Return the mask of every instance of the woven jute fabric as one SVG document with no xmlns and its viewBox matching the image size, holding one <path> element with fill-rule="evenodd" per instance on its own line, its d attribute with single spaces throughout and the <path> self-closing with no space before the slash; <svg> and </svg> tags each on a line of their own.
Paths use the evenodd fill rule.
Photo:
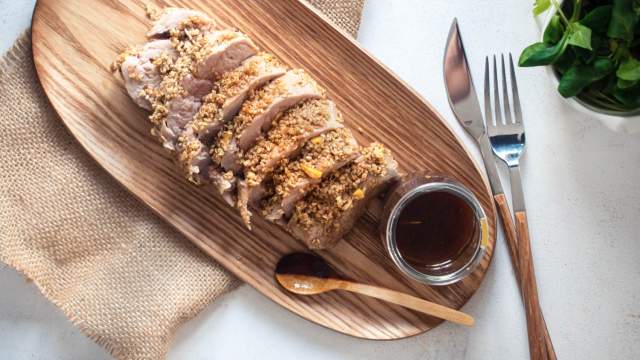
<svg viewBox="0 0 640 360">
<path fill-rule="evenodd" d="M 343 29 L 355 37 L 356 36 L 360 25 L 361 15 L 365 0 L 309 0 L 307 1 L 327 16 L 334 24 Z"/>
<path fill-rule="evenodd" d="M 165 357 L 176 329 L 221 295 L 236 287 L 240 282 L 161 220 L 125 190 L 89 157 L 71 136 L 53 110 L 37 80 L 31 53 L 30 34 L 25 33 L 0 61 L 0 114 L 3 130 L 0 140 L 0 261 L 18 270 L 31 280 L 49 300 L 56 304 L 81 331 L 106 349 L 117 359 L 156 359 Z M 363 0 L 314 0 L 313 4 L 323 11 L 335 22 L 354 35 L 358 27 Z"/>
</svg>

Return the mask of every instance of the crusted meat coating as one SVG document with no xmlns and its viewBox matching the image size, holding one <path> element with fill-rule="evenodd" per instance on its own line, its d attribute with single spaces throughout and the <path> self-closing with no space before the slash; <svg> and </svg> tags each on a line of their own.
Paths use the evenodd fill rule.
<svg viewBox="0 0 640 360">
<path fill-rule="evenodd" d="M 355 222 L 364 212 L 366 204 L 383 189 L 385 185 L 397 177 L 397 163 L 393 159 L 389 150 L 379 143 L 374 143 L 362 150 L 362 156 L 352 164 L 340 169 L 332 174 L 320 184 L 315 185 L 312 191 L 303 199 L 295 204 L 293 214 L 286 228 L 297 238 L 303 241 L 309 248 L 316 249 L 331 247 L 349 231 Z"/>
</svg>

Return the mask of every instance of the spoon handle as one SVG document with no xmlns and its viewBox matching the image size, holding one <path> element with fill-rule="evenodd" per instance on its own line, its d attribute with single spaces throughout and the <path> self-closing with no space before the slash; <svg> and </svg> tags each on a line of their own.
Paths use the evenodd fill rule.
<svg viewBox="0 0 640 360">
<path fill-rule="evenodd" d="M 474 325 L 474 318 L 467 314 L 448 307 L 424 300 L 417 297 L 396 291 L 379 287 L 347 281 L 341 281 L 338 288 L 344 290 L 368 296 L 382 300 L 408 308 L 420 312 L 455 323 L 470 326 Z"/>
</svg>

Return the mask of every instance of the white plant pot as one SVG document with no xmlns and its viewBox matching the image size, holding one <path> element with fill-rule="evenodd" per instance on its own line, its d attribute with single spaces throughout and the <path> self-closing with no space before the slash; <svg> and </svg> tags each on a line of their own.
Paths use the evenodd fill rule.
<svg viewBox="0 0 640 360">
<path fill-rule="evenodd" d="M 616 132 L 631 134 L 640 132 L 640 113 L 637 112 L 633 115 L 626 116 L 609 114 L 604 110 L 597 109 L 572 97 L 573 98 L 563 98 L 569 105 L 589 118 L 597 120 L 601 122 L 608 128 Z M 540 32 L 540 41 L 542 41 L 544 30 L 547 26 L 555 13 L 555 9 L 551 7 L 544 16 L 543 21 L 537 20 Z M 557 88 L 559 83 L 559 78 L 551 66 L 546 66 L 545 69 L 554 87 Z M 562 96 L 556 92 L 557 96 Z M 559 1 L 561 4 L 563 1 Z"/>
</svg>

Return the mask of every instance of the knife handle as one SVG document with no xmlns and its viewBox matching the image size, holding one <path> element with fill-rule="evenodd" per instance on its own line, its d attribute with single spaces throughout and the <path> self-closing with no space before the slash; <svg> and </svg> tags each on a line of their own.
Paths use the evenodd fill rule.
<svg viewBox="0 0 640 360">
<path fill-rule="evenodd" d="M 494 197 L 503 225 L 504 232 L 513 268 L 518 284 L 519 288 L 521 287 L 520 280 L 520 268 L 518 260 L 517 242 L 517 238 L 515 226 L 511 216 L 511 212 L 504 194 L 496 194 Z"/>
</svg>

